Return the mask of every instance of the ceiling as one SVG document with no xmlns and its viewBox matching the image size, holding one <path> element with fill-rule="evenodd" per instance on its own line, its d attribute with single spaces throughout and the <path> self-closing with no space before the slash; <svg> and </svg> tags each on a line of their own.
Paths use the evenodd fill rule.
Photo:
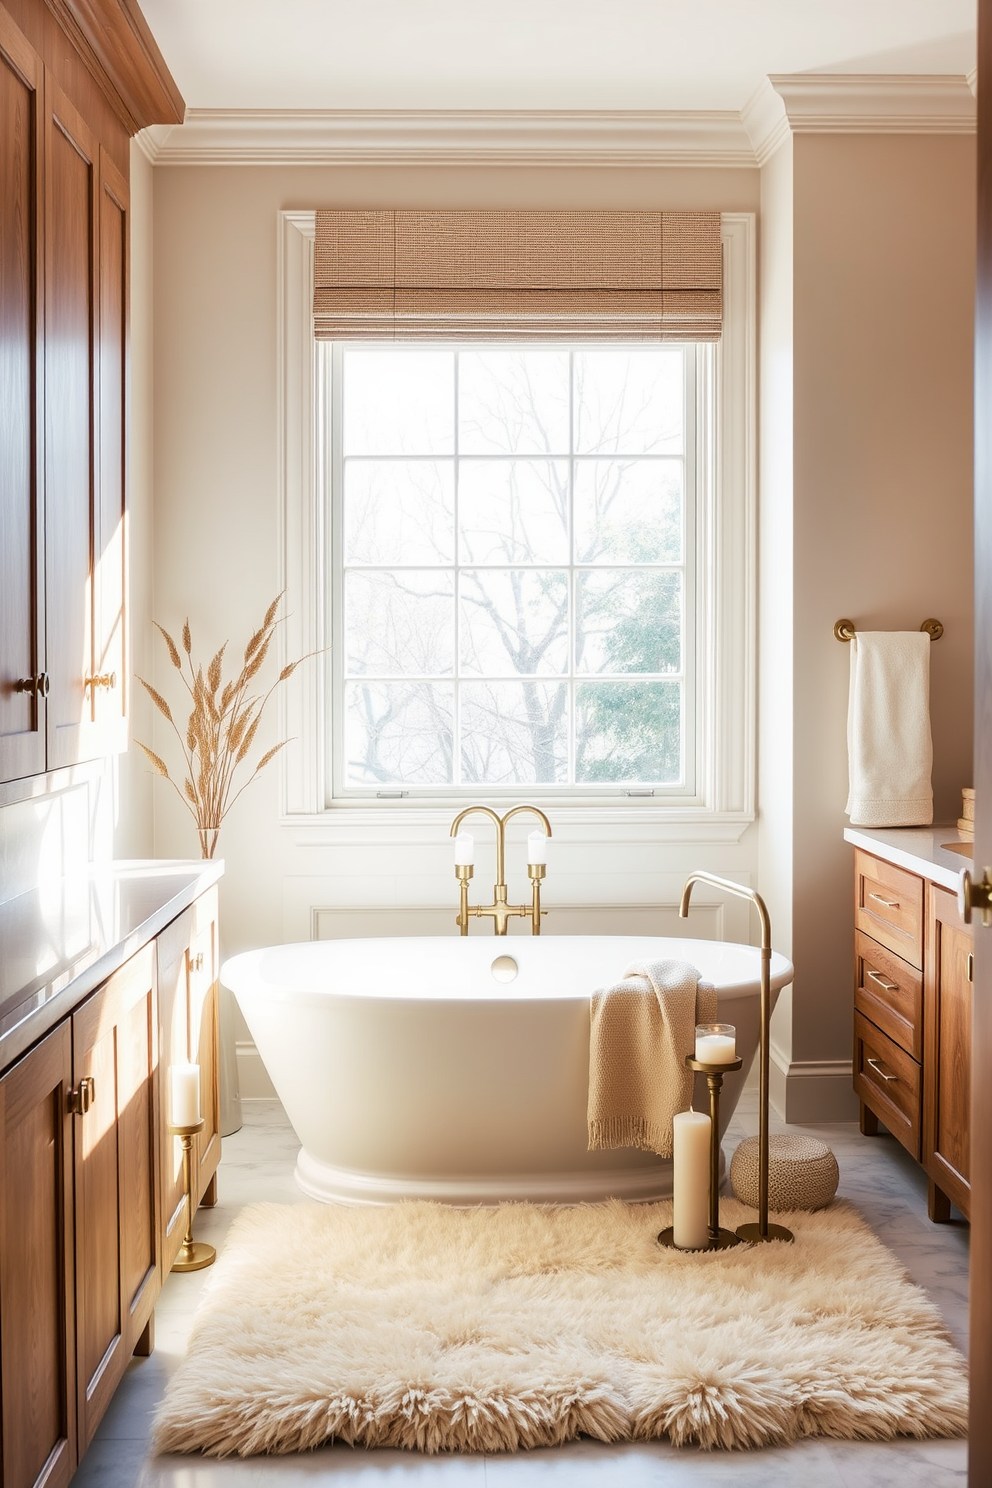
<svg viewBox="0 0 992 1488">
<path fill-rule="evenodd" d="M 203 109 L 739 110 L 769 73 L 969 73 L 975 66 L 975 0 L 496 0 L 270 0 L 142 0 L 143 11 L 189 107 Z"/>
</svg>

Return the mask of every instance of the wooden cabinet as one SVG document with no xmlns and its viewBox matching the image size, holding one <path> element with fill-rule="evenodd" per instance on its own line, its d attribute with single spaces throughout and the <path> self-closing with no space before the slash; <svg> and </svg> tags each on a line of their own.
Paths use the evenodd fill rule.
<svg viewBox="0 0 992 1488">
<path fill-rule="evenodd" d="M 0 1455 L 4 1488 L 64 1488 L 77 1463 L 75 1377 L 73 1352 L 75 1292 L 73 1266 L 74 1201 L 72 1163 L 73 1136 L 67 1098 L 72 1076 L 71 1028 L 65 1021 L 0 1078 L 0 1424 Z"/>
<path fill-rule="evenodd" d="M 927 989 L 925 1007 L 925 1059 L 923 1159 L 929 1178 L 929 1210 L 932 1220 L 948 1220 L 951 1201 L 967 1216 L 970 1208 L 970 1132 L 972 987 L 974 958 L 972 930 L 961 921 L 955 896 L 935 885 L 930 885 L 927 936 Z"/>
<path fill-rule="evenodd" d="M 83 1092 L 89 1082 L 86 1111 L 76 1114 L 74 1139 L 76 1213 L 75 1242 L 76 1285 L 81 1298 L 76 1334 L 77 1429 L 80 1456 L 87 1447 L 126 1366 L 148 1326 L 162 1281 L 158 1173 L 159 1156 L 156 1087 L 158 1036 L 154 945 L 149 944 L 94 994 L 72 1018 L 74 1089 Z"/>
<path fill-rule="evenodd" d="M 38 679 L 44 674 L 44 528 L 39 413 L 42 404 L 42 320 L 38 289 L 43 281 L 41 215 L 44 69 L 40 59 L 5 12 L 0 8 L 0 336 L 0 578 L 0 781 L 45 770 L 45 704 Z"/>
<path fill-rule="evenodd" d="M 50 76 L 46 79 L 45 236 L 44 314 L 45 318 L 44 445 L 47 671 L 51 683 L 47 701 L 47 766 L 54 769 L 92 756 L 87 680 L 93 647 L 94 464 L 95 340 L 95 231 L 99 147 L 95 135 Z"/>
<path fill-rule="evenodd" d="M 215 1177 L 221 1151 L 217 1046 L 219 986 L 217 892 L 215 888 L 206 893 L 159 936 L 157 945 L 162 1067 L 178 1062 L 197 1062 L 201 1073 L 200 1107 L 205 1127 L 195 1142 L 194 1189 L 198 1203 L 213 1203 L 216 1195 Z M 170 1267 L 181 1246 L 185 1224 L 185 1205 L 180 1144 L 168 1132 L 163 1121 L 161 1146 L 162 1200 L 165 1269 Z"/>
<path fill-rule="evenodd" d="M 82 1457 L 133 1353 L 151 1351 L 155 1302 L 182 1238 L 185 1219 L 178 1141 L 167 1132 L 162 1088 L 164 1047 L 185 1061 L 191 1042 L 210 1083 L 201 1103 L 209 1120 L 198 1173 L 199 1195 L 213 1182 L 220 1153 L 217 1116 L 215 1021 L 207 1009 L 215 1005 L 216 889 L 212 889 L 138 952 L 0 1077 L 0 1483 L 5 1488 L 64 1488 Z M 158 994 L 158 972 L 181 943 L 178 959 L 179 1046 L 164 1026 Z M 202 947 L 210 947 L 210 959 L 197 966 Z M 174 1010 L 177 999 L 168 994 L 162 1005 Z"/>
<path fill-rule="evenodd" d="M 104 755 L 127 746 L 126 540 L 125 535 L 128 398 L 128 135 L 148 123 L 182 121 L 182 102 L 137 8 L 120 0 L 62 0 L 58 7 L 39 0 L 8 0 L 0 8 L 0 495 L 0 781 L 14 780 Z"/>
<path fill-rule="evenodd" d="M 929 1177 L 928 1211 L 933 1220 L 949 1219 L 951 1201 L 968 1216 L 970 1193 L 968 1181 L 972 935 L 958 915 L 956 897 L 938 885 L 859 849 L 855 859 L 854 1087 L 861 1104 L 861 1131 L 874 1135 L 880 1121 L 924 1167 Z"/>
</svg>

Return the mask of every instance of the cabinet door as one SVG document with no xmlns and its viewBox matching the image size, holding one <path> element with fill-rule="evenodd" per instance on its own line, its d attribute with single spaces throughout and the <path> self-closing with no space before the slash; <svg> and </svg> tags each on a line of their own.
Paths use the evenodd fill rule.
<svg viewBox="0 0 992 1488">
<path fill-rule="evenodd" d="M 85 1079 L 92 1081 L 90 1109 L 76 1118 L 75 1144 L 77 1321 L 76 1355 L 79 1443 L 84 1451 L 150 1317 L 161 1283 L 158 1213 L 156 1092 L 157 1028 L 154 945 L 150 945 L 136 955 L 73 1015 L 73 1074 L 77 1089 Z"/>
<path fill-rule="evenodd" d="M 189 954 L 194 932 L 194 912 L 189 908 L 158 935 L 156 946 L 159 1012 L 162 1113 L 160 1154 L 163 1255 L 164 1273 L 170 1269 L 182 1244 L 186 1214 L 180 1141 L 168 1131 L 168 1096 L 169 1068 L 176 1063 L 187 1063 L 189 1058 L 188 1014 Z"/>
<path fill-rule="evenodd" d="M 127 746 L 126 513 L 126 436 L 128 409 L 128 184 L 101 147 L 100 154 L 98 244 L 99 251 L 98 462 L 99 476 L 95 530 L 93 670 L 89 696 L 96 732 L 92 746 L 102 754 L 122 751 Z"/>
<path fill-rule="evenodd" d="M 42 280 L 40 215 L 43 66 L 4 11 L 0 9 L 0 268 L 0 594 L 0 781 L 44 771 L 46 704 L 38 680 L 44 672 L 44 543 L 38 414 L 41 404 L 42 349 L 39 295 Z"/>
<path fill-rule="evenodd" d="M 98 158 L 95 138 L 49 74 L 46 78 L 45 480 L 47 599 L 47 670 L 52 684 L 48 701 L 48 769 L 54 769 L 90 756 L 90 738 L 93 728 L 93 698 L 86 679 L 92 675 L 94 594 L 92 582 L 96 524 L 94 464 L 96 241 Z"/>
<path fill-rule="evenodd" d="M 972 980 L 973 936 L 960 919 L 955 896 L 930 884 L 926 983 L 924 991 L 925 1027 L 923 1160 L 932 1184 L 930 1209 L 932 1218 L 948 1218 L 948 1200 L 956 1204 L 967 1217 L 969 1210 Z"/>
<path fill-rule="evenodd" d="M 71 1034 L 66 1021 L 0 1078 L 0 1415 L 2 1419 L 2 1476 L 3 1488 L 62 1487 L 69 1482 L 76 1463 L 76 1409 L 72 1355 L 74 1287 L 72 1273 L 73 1225 L 72 1135 L 66 1095 L 71 1075 Z"/>
</svg>

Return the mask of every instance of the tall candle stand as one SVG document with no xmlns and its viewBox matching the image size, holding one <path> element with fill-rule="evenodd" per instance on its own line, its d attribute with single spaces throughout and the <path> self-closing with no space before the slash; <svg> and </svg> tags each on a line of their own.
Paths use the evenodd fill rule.
<svg viewBox="0 0 992 1488">
<path fill-rule="evenodd" d="M 784 1226 L 770 1223 L 768 1218 L 770 1157 L 769 1152 L 769 1088 L 772 936 L 769 912 L 762 897 L 753 889 L 702 870 L 697 870 L 690 875 L 684 884 L 679 914 L 683 918 L 687 917 L 692 888 L 696 882 L 702 882 L 752 902 L 758 914 L 761 928 L 760 971 L 759 1104 L 759 1191 L 758 1222 L 741 1225 L 736 1233 L 745 1242 L 793 1241 L 793 1232 Z"/>
<path fill-rule="evenodd" d="M 710 1135 L 710 1166 L 708 1240 L 704 1250 L 723 1250 L 737 1245 L 742 1242 L 736 1233 L 720 1226 L 719 1217 L 720 1155 L 719 1106 L 724 1074 L 740 1070 L 743 1062 L 741 1058 L 718 1064 L 709 1064 L 687 1054 L 685 1062 L 688 1069 L 705 1074 L 709 1093 Z M 658 1235 L 658 1243 L 669 1248 L 684 1249 L 675 1245 L 673 1227 L 668 1227 Z"/>
<path fill-rule="evenodd" d="M 194 1242 L 192 1234 L 193 1205 L 192 1182 L 192 1162 L 191 1157 L 193 1137 L 203 1130 L 204 1124 L 202 1117 L 197 1123 L 185 1125 L 170 1124 L 170 1132 L 181 1139 L 183 1156 L 183 1179 L 187 1210 L 185 1236 L 177 1257 L 171 1269 L 177 1272 L 187 1272 L 202 1269 L 212 1264 L 216 1257 L 216 1248 L 205 1242 Z"/>
</svg>

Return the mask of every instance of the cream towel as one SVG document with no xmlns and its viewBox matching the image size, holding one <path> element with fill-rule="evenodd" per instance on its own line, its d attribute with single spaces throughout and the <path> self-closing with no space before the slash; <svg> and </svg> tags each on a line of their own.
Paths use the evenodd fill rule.
<svg viewBox="0 0 992 1488">
<path fill-rule="evenodd" d="M 711 984 L 698 981 L 698 971 L 686 962 L 667 960 L 629 967 L 622 982 L 595 992 L 591 1000 L 590 1054 L 587 1116 L 589 1149 L 636 1147 L 671 1158 L 673 1149 L 673 1115 L 690 1106 L 695 1075 L 685 1067 L 685 1056 L 694 1052 L 695 1023 L 716 1021 L 717 995 Z"/>
<path fill-rule="evenodd" d="M 846 810 L 853 825 L 872 827 L 928 825 L 934 817 L 931 779 L 932 755 L 929 709 L 929 671 L 931 640 L 925 632 L 859 632 L 852 641 L 848 729 L 850 790 Z"/>
</svg>

